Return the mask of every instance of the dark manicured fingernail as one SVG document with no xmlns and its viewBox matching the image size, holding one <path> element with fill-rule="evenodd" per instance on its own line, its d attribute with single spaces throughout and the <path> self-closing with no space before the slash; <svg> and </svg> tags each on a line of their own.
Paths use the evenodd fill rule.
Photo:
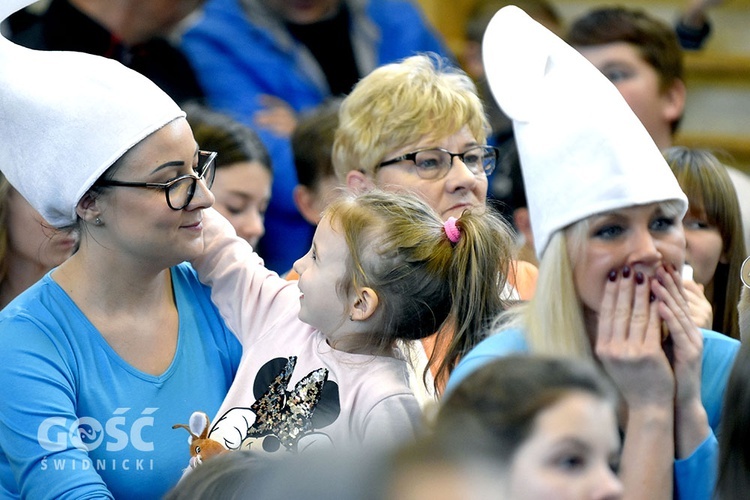
<svg viewBox="0 0 750 500">
<path fill-rule="evenodd" d="M 617 277 L 617 273 L 615 270 L 611 270 L 608 275 L 608 277 L 609 281 L 613 282 L 615 281 Z"/>
<path fill-rule="evenodd" d="M 629 267 L 630 266 L 625 266 L 622 271 L 622 274 L 623 278 L 629 278 L 631 270 Z"/>
<path fill-rule="evenodd" d="M 644 283 L 644 276 L 642 272 L 636 272 L 635 277 L 635 282 L 640 285 Z"/>
</svg>

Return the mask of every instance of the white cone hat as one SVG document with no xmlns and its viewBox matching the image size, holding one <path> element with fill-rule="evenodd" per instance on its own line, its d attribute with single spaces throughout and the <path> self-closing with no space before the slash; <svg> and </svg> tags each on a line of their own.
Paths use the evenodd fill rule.
<svg viewBox="0 0 750 500">
<path fill-rule="evenodd" d="M 0 35 L 0 169 L 10 182 L 51 225 L 58 227 L 73 224 L 77 219 L 75 210 L 77 203 L 102 173 L 130 148 L 155 131 L 184 114 L 173 100 L 148 79 L 115 61 L 83 53 L 55 51 L 35 51 L 18 46 Z M 0 5 L 0 21 L 29 4 L 34 0 L 1 0 Z"/>
<path fill-rule="evenodd" d="M 489 24 L 483 40 L 483 61 L 491 91 L 498 104 L 512 120 L 520 159 L 537 255 L 541 257 L 551 237 L 555 232 L 589 216 L 619 208 L 677 199 L 686 212 L 687 199 L 655 143 L 618 91 L 601 73 L 573 48 L 515 6 L 508 6 L 498 11 Z"/>
</svg>

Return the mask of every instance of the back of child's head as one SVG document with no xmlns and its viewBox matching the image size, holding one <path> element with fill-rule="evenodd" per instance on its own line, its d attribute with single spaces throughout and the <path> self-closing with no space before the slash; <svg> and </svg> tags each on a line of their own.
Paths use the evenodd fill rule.
<svg viewBox="0 0 750 500">
<path fill-rule="evenodd" d="M 592 10 L 575 20 L 569 28 L 566 39 L 568 43 L 575 47 L 584 47 L 621 42 L 627 43 L 636 47 L 644 60 L 655 69 L 659 76 L 661 91 L 667 91 L 675 81 L 683 79 L 683 62 L 682 53 L 677 36 L 671 26 L 639 9 L 634 9 L 623 7 L 605 7 Z"/>
<path fill-rule="evenodd" d="M 437 332 L 449 317 L 456 334 L 444 364 L 446 370 L 476 342 L 476 337 L 505 306 L 502 296 L 512 245 L 511 233 L 502 217 L 492 211 L 466 212 L 458 219 L 444 223 L 435 211 L 416 195 L 375 190 L 358 196 L 347 196 L 334 201 L 324 215 L 344 234 L 350 253 L 346 275 L 339 285 L 342 296 L 348 296 L 360 287 L 371 287 L 377 294 L 380 302 L 376 316 L 381 322 L 367 341 L 383 351 L 397 340 L 413 340 L 423 338 Z"/>
<path fill-rule="evenodd" d="M 331 157 L 334 137 L 339 121 L 338 116 L 342 98 L 333 98 L 314 108 L 301 116 L 291 137 L 291 141 L 298 183 L 310 189 L 315 189 L 323 178 L 335 176 Z"/>
<path fill-rule="evenodd" d="M 417 55 L 405 59 L 400 62 L 381 66 L 360 80 L 341 105 L 340 122 L 335 138 L 333 152 L 333 164 L 339 180 L 344 181 L 348 172 L 352 170 L 359 170 L 372 176 L 378 164 L 385 159 L 385 155 L 426 137 L 442 138 L 454 134 L 466 126 L 479 144 L 484 144 L 489 132 L 489 125 L 474 83 L 468 75 L 450 62 L 433 55 Z"/>
</svg>

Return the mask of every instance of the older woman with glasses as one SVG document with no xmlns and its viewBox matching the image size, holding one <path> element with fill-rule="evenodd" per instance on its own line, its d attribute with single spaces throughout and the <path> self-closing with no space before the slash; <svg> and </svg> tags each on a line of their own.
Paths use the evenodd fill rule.
<svg viewBox="0 0 750 500">
<path fill-rule="evenodd" d="M 184 114 L 168 96 L 147 79 L 114 61 L 72 52 L 36 52 L 16 46 L 0 36 L 0 147 L 5 153 L 1 169 L 11 184 L 54 228 L 78 228 L 81 242 L 77 252 L 10 303 L 0 314 L 0 350 L 4 357 L 0 377 L 4 400 L 0 412 L 0 498 L 159 498 L 176 483 L 189 456 L 183 434 L 171 429 L 174 424 L 186 421 L 196 406 L 215 413 L 234 378 L 242 349 L 210 301 L 209 290 L 201 284 L 192 268 L 184 262 L 204 252 L 202 214 L 215 200 L 209 189 L 213 179 L 215 153 L 199 151 Z M 1 20 L 31 0 L 10 0 L 2 3 Z"/>
<path fill-rule="evenodd" d="M 353 191 L 364 191 L 374 188 L 409 191 L 419 194 L 445 221 L 450 217 L 460 218 L 465 211 L 486 211 L 488 177 L 497 166 L 498 154 L 496 149 L 486 145 L 489 124 L 472 80 L 462 71 L 437 56 L 424 54 L 407 58 L 398 63 L 382 66 L 363 78 L 343 101 L 340 112 L 340 123 L 334 141 L 332 160 L 337 176 Z M 429 402 L 439 390 L 456 360 L 473 345 L 476 339 L 454 338 L 452 332 L 428 338 L 414 352 L 417 366 L 414 389 L 420 392 L 425 402 Z M 507 290 L 506 298 L 529 298 L 534 289 L 536 269 L 529 264 L 511 261 L 512 237 L 508 228 L 506 260 L 507 280 L 516 288 Z M 431 367 L 423 384 L 423 369 L 427 364 Z M 429 380 L 434 376 L 435 386 Z"/>
</svg>

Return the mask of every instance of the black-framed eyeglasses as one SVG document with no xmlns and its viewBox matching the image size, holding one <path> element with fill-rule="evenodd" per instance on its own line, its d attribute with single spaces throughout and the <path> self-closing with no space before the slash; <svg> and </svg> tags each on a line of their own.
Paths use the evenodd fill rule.
<svg viewBox="0 0 750 500">
<path fill-rule="evenodd" d="M 195 169 L 195 173 L 181 176 L 165 183 L 130 182 L 114 180 L 105 180 L 97 182 L 95 186 L 110 187 L 127 187 L 144 188 L 164 190 L 168 206 L 174 210 L 181 210 L 190 204 L 195 194 L 197 182 L 203 180 L 207 188 L 211 189 L 215 175 L 215 164 L 216 152 L 205 151 L 199 150 L 198 155 L 198 165 Z"/>
<path fill-rule="evenodd" d="M 462 153 L 453 153 L 442 148 L 434 148 L 424 149 L 402 155 L 392 159 L 381 162 L 377 168 L 383 167 L 407 160 L 413 162 L 415 171 L 420 178 L 430 180 L 438 180 L 446 176 L 452 167 L 454 158 L 458 157 L 474 175 L 488 175 L 492 173 L 497 165 L 499 153 L 497 148 L 490 146 L 475 146 Z"/>
</svg>

